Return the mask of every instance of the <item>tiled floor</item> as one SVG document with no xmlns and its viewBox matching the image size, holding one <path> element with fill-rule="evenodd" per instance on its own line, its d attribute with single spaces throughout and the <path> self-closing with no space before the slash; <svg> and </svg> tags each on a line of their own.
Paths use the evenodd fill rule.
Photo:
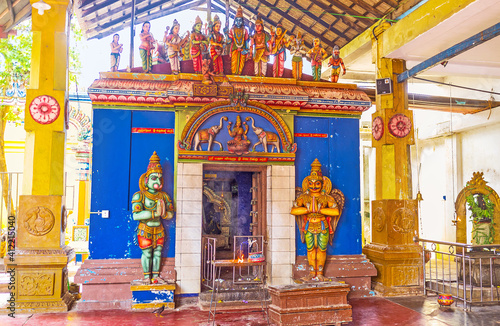
<svg viewBox="0 0 500 326">
<path fill-rule="evenodd" d="M 389 299 L 378 297 L 354 299 L 349 301 L 353 308 L 353 321 L 347 325 L 352 326 L 389 326 L 393 325 L 410 326 L 430 325 L 435 326 L 460 326 L 464 325 L 500 326 L 500 306 L 478 307 L 473 308 L 472 312 L 465 312 L 458 307 L 441 308 L 437 305 L 435 297 L 401 297 Z M 94 325 L 132 326 L 151 325 L 191 326 L 200 325 L 207 325 L 208 312 L 202 311 L 196 306 L 186 305 L 172 311 L 164 312 L 162 319 L 149 312 L 133 312 L 116 310 L 85 312 L 72 311 L 67 313 L 24 315 L 17 315 L 15 319 L 4 315 L 0 316 L 0 325 L 25 326 L 42 326 L 64 325 L 71 326 Z M 234 310 L 217 313 L 217 325 L 246 326 L 255 326 L 266 325 L 265 319 L 261 310 Z"/>
</svg>

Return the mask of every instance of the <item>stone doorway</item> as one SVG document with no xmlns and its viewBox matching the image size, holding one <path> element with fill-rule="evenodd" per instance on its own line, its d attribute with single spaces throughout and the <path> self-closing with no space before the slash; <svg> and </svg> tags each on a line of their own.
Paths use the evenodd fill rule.
<svg viewBox="0 0 500 326">
<path fill-rule="evenodd" d="M 233 259 L 234 249 L 233 236 L 263 236 L 266 242 L 266 213 L 265 209 L 266 197 L 266 167 L 246 166 L 204 165 L 203 170 L 202 230 L 202 235 L 217 239 L 216 254 L 216 259 Z"/>
<path fill-rule="evenodd" d="M 273 285 L 282 284 L 290 284 L 292 280 L 292 267 L 295 262 L 295 219 L 289 212 L 294 200 L 295 170 L 294 165 L 248 165 L 196 163 L 178 163 L 176 177 L 176 196 L 175 200 L 177 207 L 176 215 L 175 248 L 175 265 L 177 285 L 177 294 L 195 295 L 201 293 L 202 265 L 203 209 L 203 187 L 204 171 L 226 171 L 251 173 L 261 191 L 256 192 L 258 207 L 252 209 L 257 211 L 258 221 L 251 221 L 254 234 L 259 234 L 265 237 L 264 253 L 267 264 L 266 268 L 267 284 Z M 218 196 L 221 192 L 214 191 Z"/>
</svg>

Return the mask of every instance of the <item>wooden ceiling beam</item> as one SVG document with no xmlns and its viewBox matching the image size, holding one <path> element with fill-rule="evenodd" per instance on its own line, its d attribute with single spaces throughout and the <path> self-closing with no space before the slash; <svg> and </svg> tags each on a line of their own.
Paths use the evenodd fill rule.
<svg viewBox="0 0 500 326">
<path fill-rule="evenodd" d="M 352 2 L 365 10 L 370 13 L 375 14 L 379 18 L 384 16 L 386 14 L 375 8 L 375 7 L 368 4 L 362 0 L 349 0 Z"/>
<path fill-rule="evenodd" d="M 265 15 L 261 15 L 261 17 L 265 23 L 266 23 L 270 26 L 275 26 L 276 22 L 272 21 L 269 17 Z M 252 9 L 247 6 L 245 6 L 243 10 L 247 10 L 256 15 L 257 15 L 257 12 L 254 10 L 256 9 Z M 305 45 L 310 48 L 313 47 L 313 44 L 304 40 Z M 308 31 L 303 29 L 304 31 L 305 32 L 310 33 Z M 306 34 L 305 33 L 301 33 L 304 34 Z M 268 4 L 263 4 L 266 5 Z"/>
<path fill-rule="evenodd" d="M 300 27 L 309 34 L 319 38 L 321 38 L 323 43 L 333 48 L 335 44 L 333 43 L 329 40 L 322 39 L 321 34 L 319 35 L 313 32 L 309 27 L 305 25 L 301 22 L 292 17 L 280 9 L 275 7 L 274 12 L 280 15 L 292 23 Z M 272 5 L 266 0 L 260 0 L 263 4 L 271 7 Z M 316 22 L 317 18 L 317 17 L 313 18 Z M 248 5 L 247 8 L 248 10 Z"/>
<path fill-rule="evenodd" d="M 12 1 L 10 0 L 6 0 L 8 9 L 10 14 L 10 18 L 13 25 L 15 21 L 15 16 L 16 16 L 14 11 Z"/>
<path fill-rule="evenodd" d="M 355 21 L 355 22 L 353 22 L 347 17 L 338 12 L 333 8 L 323 4 L 324 3 L 322 3 L 318 1 L 314 0 L 310 2 L 319 7 L 328 13 L 331 13 L 331 11 L 336 11 L 333 13 L 337 13 L 340 15 L 332 15 L 338 19 L 342 20 L 344 24 L 355 30 L 359 33 L 361 33 L 367 28 L 364 28 L 355 23 L 357 22 L 356 21 L 360 21 L 360 20 L 354 17 Z"/>
<path fill-rule="evenodd" d="M 99 25 L 94 28 L 89 30 L 86 34 L 91 35 L 88 39 L 92 39 L 96 38 L 100 39 L 109 35 L 117 31 L 123 30 L 125 26 L 130 26 L 131 12 L 122 17 L 108 22 L 102 25 Z M 160 17 L 164 16 L 184 10 L 188 10 L 192 6 L 196 4 L 192 4 L 193 0 L 186 0 L 179 2 L 165 10 L 161 10 L 157 13 L 144 17 L 135 20 L 136 25 L 144 22 L 150 20 Z M 136 17 L 152 9 L 151 7 L 146 7 L 136 11 Z M 206 0 L 199 0 L 200 4 Z M 160 3 L 157 7 L 162 5 Z"/>
<path fill-rule="evenodd" d="M 341 2 L 337 1 L 331 4 L 341 10 L 343 10 L 345 14 L 352 16 L 362 16 L 366 13 L 361 13 L 356 11 L 350 7 L 345 5 Z M 370 26 L 374 23 L 373 19 L 368 18 L 356 17 L 352 17 L 362 21 L 363 21 L 369 26 Z M 332 10 L 331 6 L 322 5 L 322 4 L 315 0 L 308 0 L 310 1 L 316 5 L 320 7 L 325 7 L 329 9 L 330 10 Z"/>
</svg>

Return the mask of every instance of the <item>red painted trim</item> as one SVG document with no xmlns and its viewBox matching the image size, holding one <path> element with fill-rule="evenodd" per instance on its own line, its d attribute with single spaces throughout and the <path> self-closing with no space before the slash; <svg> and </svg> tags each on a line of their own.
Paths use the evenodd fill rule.
<svg viewBox="0 0 500 326">
<path fill-rule="evenodd" d="M 328 134 L 318 133 L 296 133 L 295 132 L 294 137 L 302 137 L 319 138 L 327 138 L 328 136 Z"/>
<path fill-rule="evenodd" d="M 158 134 L 174 134 L 174 129 L 168 128 L 132 128 L 131 132 L 134 133 L 139 133 Z"/>
</svg>

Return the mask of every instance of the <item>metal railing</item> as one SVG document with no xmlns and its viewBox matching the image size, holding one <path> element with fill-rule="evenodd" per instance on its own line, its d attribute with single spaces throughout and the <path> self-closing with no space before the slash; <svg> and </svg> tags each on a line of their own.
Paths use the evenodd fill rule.
<svg viewBox="0 0 500 326">
<path fill-rule="evenodd" d="M 203 236 L 202 239 L 202 284 L 213 290 L 213 286 L 215 275 L 215 266 L 213 263 L 216 258 L 216 245 L 217 239 L 205 236 Z"/>
<path fill-rule="evenodd" d="M 415 237 L 413 241 L 422 243 L 423 247 L 422 255 L 424 286 L 424 295 L 428 292 L 443 293 L 451 294 L 455 301 L 461 301 L 464 309 L 471 309 L 472 305 L 478 305 L 492 303 L 500 303 L 500 245 L 471 245 L 460 243 L 422 239 Z M 438 247 L 446 246 L 447 250 L 442 250 Z"/>
</svg>

